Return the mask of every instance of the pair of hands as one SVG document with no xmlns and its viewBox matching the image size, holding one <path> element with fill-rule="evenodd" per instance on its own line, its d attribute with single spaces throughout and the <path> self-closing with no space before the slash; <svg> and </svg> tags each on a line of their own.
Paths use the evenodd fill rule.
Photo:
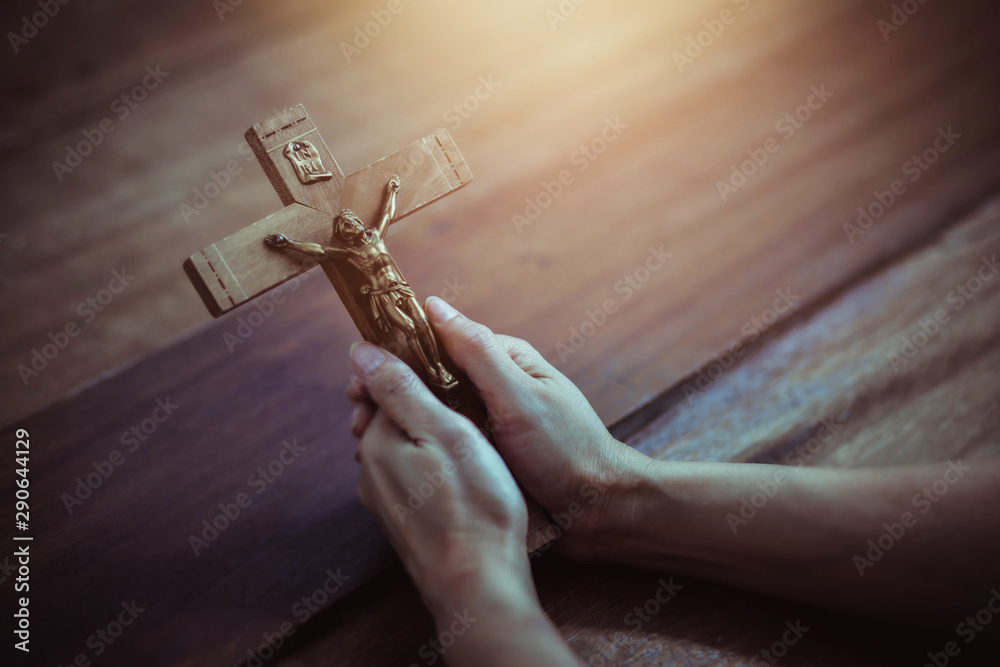
<svg viewBox="0 0 1000 667">
<path fill-rule="evenodd" d="M 402 361 L 373 345 L 361 342 L 351 348 L 355 372 L 346 394 L 355 403 L 350 430 L 360 441 L 356 456 L 363 468 L 358 492 L 365 506 L 376 516 L 431 609 L 452 606 L 498 582 L 509 588 L 511 579 L 533 593 L 525 548 L 527 512 L 516 481 L 549 513 L 566 513 L 575 503 L 574 522 L 555 545 L 563 554 L 583 560 L 593 559 L 613 490 L 645 457 L 612 438 L 581 392 L 525 341 L 497 334 L 460 314 L 443 300 L 432 296 L 426 304 L 427 313 L 444 348 L 475 385 L 491 417 L 495 450 L 472 422 L 443 405 Z"/>
<path fill-rule="evenodd" d="M 575 665 L 575 660 L 537 604 L 525 547 L 526 510 L 515 480 L 550 513 L 574 516 L 571 526 L 554 544 L 555 549 L 577 560 L 606 560 L 663 572 L 692 575 L 809 604 L 953 629 L 958 609 L 975 615 L 1000 575 L 1000 460 L 987 459 L 963 466 L 962 461 L 864 470 L 734 463 L 655 461 L 614 440 L 579 391 L 525 342 L 494 333 L 460 315 L 440 299 L 429 299 L 426 310 L 445 349 L 476 386 L 494 422 L 495 450 L 470 421 L 443 406 L 403 362 L 366 343 L 351 348 L 357 374 L 347 392 L 356 408 L 351 430 L 360 438 L 361 499 L 382 524 L 442 630 L 459 611 L 490 619 L 449 648 L 448 661 L 454 665 Z M 891 559 L 871 570 L 863 557 L 872 541 L 929 494 L 947 482 L 947 499 L 918 514 L 920 526 L 894 547 Z M 779 473 L 787 476 L 760 519 L 730 523 L 747 498 L 774 483 Z M 567 512 L 573 503 L 583 507 L 583 514 Z"/>
</svg>

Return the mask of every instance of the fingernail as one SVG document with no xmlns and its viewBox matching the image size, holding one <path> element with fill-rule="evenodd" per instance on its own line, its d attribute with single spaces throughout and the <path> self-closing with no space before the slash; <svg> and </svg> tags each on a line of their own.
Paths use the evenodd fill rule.
<svg viewBox="0 0 1000 667">
<path fill-rule="evenodd" d="M 437 324 L 443 324 L 459 314 L 457 310 L 452 307 L 447 301 L 439 297 L 430 297 L 427 301 L 426 306 L 430 319 Z"/>
<path fill-rule="evenodd" d="M 355 342 L 351 348 L 351 357 L 357 368 L 364 376 L 369 376 L 385 362 L 386 358 L 382 350 L 376 346 L 366 342 Z"/>
<path fill-rule="evenodd" d="M 357 423 L 358 419 L 360 415 L 360 406 L 355 405 L 352 410 L 350 420 L 350 424 L 349 428 L 351 432 L 353 432 Z"/>
</svg>

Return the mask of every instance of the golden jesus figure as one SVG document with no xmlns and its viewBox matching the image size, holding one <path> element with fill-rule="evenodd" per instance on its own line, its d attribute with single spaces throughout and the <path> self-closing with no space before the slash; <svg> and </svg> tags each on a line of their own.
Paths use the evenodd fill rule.
<svg viewBox="0 0 1000 667">
<path fill-rule="evenodd" d="M 393 176 L 388 183 L 381 217 L 374 229 L 369 228 L 350 210 L 344 209 L 333 221 L 333 240 L 340 243 L 334 246 L 325 246 L 315 243 L 294 241 L 281 234 L 273 234 L 265 237 L 265 242 L 273 247 L 295 250 L 316 259 L 321 262 L 340 259 L 349 263 L 364 282 L 360 287 L 360 293 L 367 296 L 370 306 L 371 317 L 378 329 L 386 334 L 397 332 L 402 333 L 410 350 L 427 372 L 431 382 L 444 388 L 455 386 L 456 380 L 443 366 L 434 334 L 412 290 L 403 277 L 384 244 L 385 235 L 396 209 L 396 195 L 400 187 L 399 176 Z"/>
</svg>

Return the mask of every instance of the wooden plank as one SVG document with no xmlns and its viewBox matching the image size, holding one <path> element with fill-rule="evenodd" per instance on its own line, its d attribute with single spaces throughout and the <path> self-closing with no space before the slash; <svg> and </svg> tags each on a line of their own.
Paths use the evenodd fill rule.
<svg viewBox="0 0 1000 667">
<path fill-rule="evenodd" d="M 1000 413 L 995 369 L 1000 368 L 1000 282 L 996 258 L 1000 250 L 1000 200 L 994 199 L 973 212 L 962 224 L 944 234 L 920 253 L 817 305 L 814 314 L 803 313 L 778 339 L 748 349 L 753 358 L 729 370 L 721 369 L 726 358 L 685 379 L 658 400 L 660 415 L 628 438 L 629 444 L 654 457 L 675 460 L 718 460 L 769 463 L 795 462 L 802 458 L 802 446 L 826 420 L 840 427 L 835 443 L 809 455 L 808 464 L 848 468 L 969 459 L 1000 454 Z M 973 295 L 970 287 L 982 285 Z"/>
<path fill-rule="evenodd" d="M 781 640 L 787 624 L 799 621 L 809 629 L 801 641 L 790 648 L 779 664 L 836 667 L 849 664 L 861 667 L 879 667 L 892 664 L 924 664 L 928 650 L 939 651 L 954 635 L 892 624 L 838 614 L 805 605 L 793 604 L 687 578 L 674 577 L 672 582 L 684 586 L 673 599 L 643 621 L 635 610 L 649 603 L 669 577 L 621 567 L 580 565 L 552 555 L 535 563 L 534 576 L 543 606 L 583 665 L 610 667 L 621 665 L 682 665 L 694 667 L 743 666 L 768 662 L 762 653 Z M 330 664 L 386 666 L 427 664 L 436 652 L 430 641 L 439 641 L 436 629 L 417 592 L 402 571 L 393 571 L 322 615 L 290 639 L 288 649 L 274 663 L 283 667 L 323 667 Z M 962 661 L 972 665 L 992 665 L 996 650 L 986 642 L 962 646 Z"/>
<path fill-rule="evenodd" d="M 660 401 L 661 416 L 636 431 L 628 419 L 614 429 L 619 437 L 657 459 L 736 461 L 850 468 L 999 457 L 1000 389 L 995 373 L 1000 361 L 1000 199 L 995 199 L 914 255 L 869 276 L 766 337 L 688 401 L 681 383 Z M 606 565 L 585 566 L 550 556 L 535 561 L 535 578 L 543 606 L 585 664 L 619 665 L 644 664 L 744 665 L 780 638 L 786 621 L 801 620 L 809 635 L 787 652 L 795 664 L 866 665 L 920 661 L 955 638 L 954 634 L 902 627 L 777 600 L 687 578 L 677 578 L 684 588 L 645 623 L 634 612 L 656 594 L 662 575 Z M 374 665 L 421 663 L 436 632 L 428 613 L 405 575 L 399 574 L 350 597 L 304 630 L 280 665 L 307 667 L 359 660 Z M 920 323 L 934 320 L 943 308 L 950 319 L 892 368 L 906 340 L 922 342 Z M 962 647 L 963 660 L 985 660 L 996 648 L 984 644 Z M 824 419 L 835 426 L 836 436 L 827 442 L 811 441 Z M 700 373 L 685 379 L 693 387 Z"/>
<path fill-rule="evenodd" d="M 32 614 L 40 618 L 32 658 L 53 664 L 68 664 L 81 652 L 95 657 L 85 642 L 100 624 L 112 621 L 122 602 L 134 600 L 145 610 L 124 639 L 99 657 L 108 665 L 173 664 L 198 656 L 195 664 L 233 664 L 246 644 L 288 622 L 301 623 L 305 611 L 295 605 L 325 583 L 327 569 L 349 576 L 323 602 L 325 607 L 391 563 L 391 549 L 356 498 L 357 470 L 347 429 L 349 410 L 339 378 L 348 372 L 346 351 L 330 344 L 336 298 L 322 273 L 306 273 L 246 310 L 222 318 L 217 324 L 124 371 L 114 379 L 18 424 L 29 431 L 32 444 L 31 477 L 35 572 L 70 573 L 32 579 Z M 277 321 L 298 311 L 303 328 L 291 339 Z M 12 462 L 3 462 L 0 493 L 14 494 Z M 237 519 L 217 518 L 238 502 L 239 494 L 247 494 Z M 297 349 L 311 349 L 308 359 L 288 364 Z M 12 443 L 13 429 L 4 429 L 0 436 Z M 166 417 L 157 402 L 175 406 Z M 8 523 L 14 519 L 5 506 L 0 514 Z M 203 521 L 224 527 L 214 533 Z M 139 427 L 140 442 L 130 434 Z"/>
</svg>

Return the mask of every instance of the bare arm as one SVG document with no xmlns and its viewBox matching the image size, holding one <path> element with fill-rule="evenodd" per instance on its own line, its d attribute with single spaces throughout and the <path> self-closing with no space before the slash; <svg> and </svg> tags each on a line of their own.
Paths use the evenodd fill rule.
<svg viewBox="0 0 1000 667">
<path fill-rule="evenodd" d="M 572 559 L 607 561 L 705 578 L 752 590 L 848 611 L 954 628 L 957 621 L 990 603 L 997 614 L 1000 592 L 1000 459 L 945 462 L 915 466 L 844 470 L 775 465 L 656 461 L 613 438 L 576 387 L 524 341 L 496 335 L 458 313 L 442 299 L 430 298 L 426 310 L 445 349 L 481 392 L 490 413 L 504 416 L 495 432 L 497 449 L 522 487 L 548 511 L 572 517 L 573 523 L 553 547 Z M 363 425 L 371 413 L 363 407 L 357 422 Z M 1000 622 L 993 621 L 987 631 L 1000 631 Z"/>
<path fill-rule="evenodd" d="M 399 177 L 394 175 L 390 180 L 387 186 L 385 200 L 382 213 L 375 230 L 378 236 L 383 239 L 385 238 L 385 233 L 396 211 L 396 195 L 400 187 L 400 182 Z"/>
<path fill-rule="evenodd" d="M 627 487 L 616 489 L 597 548 L 598 558 L 645 568 L 694 575 L 751 590 L 847 611 L 953 628 L 957 616 L 985 605 L 1000 580 L 1000 460 L 990 459 L 965 463 L 960 461 L 880 469 L 842 470 L 751 464 L 646 461 Z"/>
<path fill-rule="evenodd" d="M 265 237 L 265 242 L 272 247 L 294 250 L 321 261 L 348 255 L 350 251 L 342 248 L 332 247 L 309 242 L 302 242 L 291 240 L 281 234 L 274 234 Z"/>
</svg>

